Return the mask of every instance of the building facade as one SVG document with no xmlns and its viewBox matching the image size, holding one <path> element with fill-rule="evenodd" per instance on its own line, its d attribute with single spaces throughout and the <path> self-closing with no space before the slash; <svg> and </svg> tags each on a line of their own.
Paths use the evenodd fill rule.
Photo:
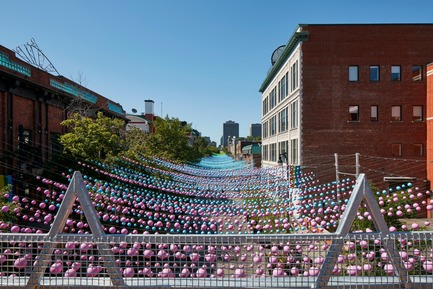
<svg viewBox="0 0 433 289">
<path fill-rule="evenodd" d="M 43 165 L 50 159 L 51 155 L 59 150 L 58 137 L 65 132 L 65 128 L 60 123 L 67 118 L 70 113 L 82 111 L 90 114 L 101 110 L 106 116 L 120 118 L 126 121 L 126 116 L 122 106 L 62 76 L 56 76 L 29 64 L 16 57 L 14 52 L 0 45 L 0 136 L 1 140 L 0 149 L 0 175 L 12 176 L 14 182 L 26 175 L 36 175 Z"/>
<path fill-rule="evenodd" d="M 239 136 L 239 124 L 231 120 L 227 121 L 223 124 L 223 133 L 221 145 L 225 147 L 227 146 L 229 142 L 229 138 L 238 138 Z"/>
<path fill-rule="evenodd" d="M 427 91 L 426 78 L 427 64 L 433 60 L 433 24 L 339 24 L 333 25 L 299 25 L 286 45 L 276 50 L 273 55 L 273 64 L 259 90 L 262 94 L 262 162 L 264 166 L 276 166 L 280 155 L 286 153 L 289 163 L 311 168 L 324 181 L 335 179 L 335 156 L 352 156 L 345 171 L 355 172 L 355 154 L 360 153 L 360 171 L 375 177 L 374 183 L 382 183 L 384 178 L 410 177 L 427 184 L 426 173 L 426 99 Z"/>
</svg>

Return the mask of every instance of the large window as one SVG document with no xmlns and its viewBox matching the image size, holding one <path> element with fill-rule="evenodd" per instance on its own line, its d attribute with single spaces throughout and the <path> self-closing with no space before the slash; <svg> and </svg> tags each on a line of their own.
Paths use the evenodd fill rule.
<svg viewBox="0 0 433 289">
<path fill-rule="evenodd" d="M 402 121 L 402 119 L 401 106 L 392 106 L 391 119 L 393 121 Z"/>
<path fill-rule="evenodd" d="M 276 147 L 276 143 L 272 143 L 271 145 L 270 143 L 270 161 L 275 162 L 277 161 L 276 152 L 277 154 Z"/>
<path fill-rule="evenodd" d="M 275 88 L 271 91 L 270 98 L 270 110 L 272 110 L 276 105 L 276 88 Z"/>
<path fill-rule="evenodd" d="M 379 66 L 375 65 L 371 65 L 373 66 L 370 66 L 370 81 L 374 81 L 375 82 L 379 81 L 380 72 L 379 70 Z"/>
<path fill-rule="evenodd" d="M 282 153 L 287 153 L 288 145 L 288 141 L 283 141 L 279 143 L 279 155 L 284 154 Z"/>
<path fill-rule="evenodd" d="M 262 136 L 263 138 L 267 138 L 269 134 L 268 133 L 268 121 L 266 121 L 263 123 L 262 130 Z"/>
<path fill-rule="evenodd" d="M 270 135 L 272 136 L 276 134 L 276 116 L 273 116 L 270 121 Z"/>
<path fill-rule="evenodd" d="M 263 145 L 262 150 L 262 159 L 266 161 L 269 160 L 268 153 L 268 145 Z"/>
<path fill-rule="evenodd" d="M 293 91 L 298 88 L 298 61 L 297 61 L 292 65 L 291 72 L 291 91 Z"/>
<path fill-rule="evenodd" d="M 422 66 L 418 65 L 414 65 L 412 68 L 412 80 L 415 81 L 422 81 Z"/>
<path fill-rule="evenodd" d="M 415 122 L 419 122 L 423 121 L 423 106 L 413 106 L 413 119 L 411 119 Z"/>
<path fill-rule="evenodd" d="M 401 66 L 392 66 L 391 69 L 391 80 L 394 81 L 400 81 L 401 79 Z"/>
<path fill-rule="evenodd" d="M 279 133 L 287 131 L 288 125 L 288 109 L 286 106 L 279 114 Z"/>
<path fill-rule="evenodd" d="M 355 82 L 359 80 L 359 77 L 358 66 L 349 66 L 349 81 L 351 81 Z"/>
<path fill-rule="evenodd" d="M 379 120 L 378 115 L 378 106 L 376 105 L 372 105 L 371 107 L 370 116 L 370 120 L 373 121 L 377 121 Z"/>
<path fill-rule="evenodd" d="M 291 142 L 291 163 L 294 164 L 298 164 L 298 139 L 292 139 Z"/>
<path fill-rule="evenodd" d="M 263 112 L 263 116 L 267 114 L 269 110 L 268 107 L 269 109 L 268 103 L 269 105 L 268 99 L 269 101 L 268 97 L 268 95 L 263 101 L 262 106 Z"/>
<path fill-rule="evenodd" d="M 287 85 L 286 87 L 287 81 L 286 76 L 285 74 L 281 80 L 280 85 L 281 96 L 280 97 L 280 101 L 284 100 L 287 94 Z"/>
<path fill-rule="evenodd" d="M 298 99 L 291 104 L 291 127 L 292 129 L 296 129 L 298 126 Z"/>
<path fill-rule="evenodd" d="M 360 120 L 359 111 L 359 106 L 355 105 L 351 105 L 350 107 L 349 105 L 349 111 L 348 120 L 351 121 L 358 121 Z"/>
</svg>

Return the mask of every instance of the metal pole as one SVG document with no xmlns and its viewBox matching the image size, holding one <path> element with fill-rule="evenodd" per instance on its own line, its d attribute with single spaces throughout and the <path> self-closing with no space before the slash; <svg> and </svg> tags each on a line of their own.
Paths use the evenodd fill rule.
<svg viewBox="0 0 433 289">
<path fill-rule="evenodd" d="M 340 211 L 340 206 L 339 185 L 340 181 L 339 180 L 339 172 L 338 159 L 338 155 L 336 152 L 334 155 L 335 159 L 336 177 L 336 189 L 337 197 L 338 211 Z"/>
<path fill-rule="evenodd" d="M 356 160 L 356 178 L 358 178 L 359 174 L 360 166 L 359 162 L 359 158 L 360 154 L 358 153 L 355 154 Z"/>
</svg>

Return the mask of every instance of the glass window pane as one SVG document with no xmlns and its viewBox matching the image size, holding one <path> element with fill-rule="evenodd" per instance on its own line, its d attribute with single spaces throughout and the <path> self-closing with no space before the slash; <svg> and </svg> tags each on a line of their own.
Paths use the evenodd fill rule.
<svg viewBox="0 0 433 289">
<path fill-rule="evenodd" d="M 399 66 L 392 66 L 391 69 L 391 79 L 394 81 L 400 81 L 401 79 L 401 67 Z"/>
<path fill-rule="evenodd" d="M 349 66 L 349 81 L 358 81 L 358 66 Z"/>
<path fill-rule="evenodd" d="M 412 80 L 415 81 L 422 81 L 422 66 L 416 65 L 417 66 L 413 66 L 412 71 Z"/>
<path fill-rule="evenodd" d="M 393 106 L 392 109 L 392 113 L 391 120 L 394 121 L 401 121 L 401 106 Z"/>
<path fill-rule="evenodd" d="M 373 121 L 378 121 L 378 106 L 374 105 L 372 107 L 371 105 L 371 109 L 370 120 Z"/>
<path fill-rule="evenodd" d="M 349 121 L 359 121 L 359 107 L 357 106 L 349 106 Z"/>
<path fill-rule="evenodd" d="M 423 121 L 423 107 L 421 106 L 413 106 L 413 121 Z"/>
<path fill-rule="evenodd" d="M 379 66 L 370 66 L 370 81 L 379 81 Z"/>
</svg>

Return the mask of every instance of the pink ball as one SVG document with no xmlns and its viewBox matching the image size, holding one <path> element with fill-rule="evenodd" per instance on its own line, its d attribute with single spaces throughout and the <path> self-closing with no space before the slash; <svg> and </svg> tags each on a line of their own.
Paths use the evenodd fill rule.
<svg viewBox="0 0 433 289">
<path fill-rule="evenodd" d="M 123 272 L 123 276 L 128 278 L 129 277 L 133 277 L 135 274 L 135 270 L 133 268 L 129 267 L 128 267 L 126 268 L 125 268 Z"/>
<path fill-rule="evenodd" d="M 51 265 L 50 269 L 50 273 L 54 274 L 58 274 L 62 272 L 63 270 L 63 266 L 62 262 L 55 262 L 55 263 Z"/>
<path fill-rule="evenodd" d="M 203 268 L 199 268 L 196 273 L 196 276 L 199 278 L 205 278 L 207 275 L 207 271 Z"/>
<path fill-rule="evenodd" d="M 72 277 L 72 278 L 77 276 L 77 272 L 73 269 L 69 269 L 65 272 L 64 277 Z"/>
<path fill-rule="evenodd" d="M 16 259 L 14 263 L 14 267 L 18 269 L 22 269 L 26 267 L 27 265 L 27 259 L 23 257 Z"/>
<path fill-rule="evenodd" d="M 16 226 L 12 226 L 11 231 L 13 233 L 18 233 L 20 231 L 20 227 L 15 225 Z"/>
<path fill-rule="evenodd" d="M 388 264 L 384 265 L 384 271 L 389 275 L 393 275 L 394 273 L 394 269 L 392 264 Z"/>
<path fill-rule="evenodd" d="M 5 205 L 1 208 L 1 210 L 3 213 L 7 213 L 9 210 L 9 206 Z"/>
<path fill-rule="evenodd" d="M 432 273 L 433 271 L 433 262 L 428 260 L 426 261 L 424 261 L 422 267 L 423 265 L 424 270 L 428 272 L 428 273 Z"/>
</svg>

